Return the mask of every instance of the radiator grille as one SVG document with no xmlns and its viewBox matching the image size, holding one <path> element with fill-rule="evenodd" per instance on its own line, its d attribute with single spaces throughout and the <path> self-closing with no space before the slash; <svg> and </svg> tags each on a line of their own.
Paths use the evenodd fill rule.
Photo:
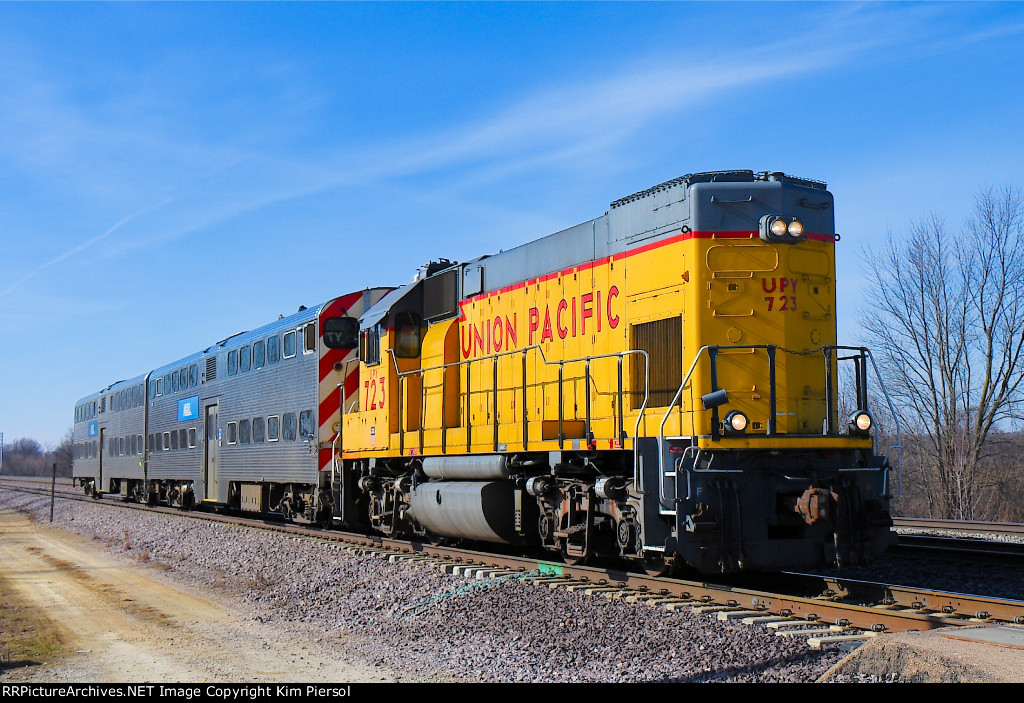
<svg viewBox="0 0 1024 703">
<path fill-rule="evenodd" d="M 631 348 L 648 352 L 649 373 L 649 390 L 648 407 L 661 407 L 669 404 L 682 381 L 682 318 L 678 316 L 655 321 L 633 325 Z M 637 409 L 642 405 L 644 396 L 644 359 L 638 355 L 631 355 L 631 384 L 632 408 Z"/>
<path fill-rule="evenodd" d="M 205 382 L 209 382 L 216 379 L 216 355 L 211 355 L 206 358 L 206 367 Z"/>
</svg>

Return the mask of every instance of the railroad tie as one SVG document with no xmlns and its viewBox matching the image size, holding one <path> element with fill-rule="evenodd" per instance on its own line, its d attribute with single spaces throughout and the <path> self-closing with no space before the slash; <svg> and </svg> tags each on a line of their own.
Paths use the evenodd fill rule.
<svg viewBox="0 0 1024 703">
<path fill-rule="evenodd" d="M 730 611 L 734 610 L 734 606 L 720 605 L 696 605 L 691 608 L 692 612 L 699 614 L 712 613 L 718 613 L 722 611 Z"/>
<path fill-rule="evenodd" d="M 854 641 L 865 641 L 877 637 L 880 633 L 868 631 L 860 631 L 855 633 L 838 635 L 832 635 L 817 637 L 812 637 L 808 639 L 808 645 L 813 649 L 820 649 L 823 644 L 827 644 Z"/>
<path fill-rule="evenodd" d="M 758 615 L 760 616 L 748 617 L 744 617 L 741 622 L 748 625 L 774 623 L 783 623 L 791 621 L 791 618 L 777 615 Z"/>
<path fill-rule="evenodd" d="M 842 632 L 845 628 L 834 625 L 799 630 L 782 630 L 774 632 L 775 636 L 784 637 L 812 636 L 819 633 L 834 632 Z"/>
<path fill-rule="evenodd" d="M 607 595 L 614 592 L 618 592 L 620 593 L 624 590 L 620 587 L 614 586 L 591 586 L 584 589 L 583 593 L 587 595 L 603 594 Z"/>
<path fill-rule="evenodd" d="M 752 616 L 763 614 L 763 611 L 745 610 L 732 610 L 730 611 L 721 611 L 717 613 L 717 619 L 721 621 L 726 621 L 735 619 L 746 618 Z"/>
<path fill-rule="evenodd" d="M 547 584 L 549 588 L 554 589 L 565 586 L 572 585 L 584 585 L 579 582 L 572 579 L 561 579 L 559 580 L 551 581 Z"/>
<path fill-rule="evenodd" d="M 545 577 L 533 577 L 524 579 L 526 582 L 538 587 L 547 585 L 552 588 L 556 588 L 562 585 L 567 585 L 575 583 L 572 579 L 560 577 Z"/>
<path fill-rule="evenodd" d="M 642 603 L 644 602 L 670 600 L 674 598 L 660 593 L 641 592 L 625 596 L 625 601 L 631 603 Z"/>
<path fill-rule="evenodd" d="M 801 627 L 805 625 L 818 625 L 825 624 L 818 620 L 791 620 L 781 620 L 774 622 L 765 623 L 765 627 L 769 627 L 773 629 L 781 629 L 784 627 Z"/>
<path fill-rule="evenodd" d="M 590 593 L 596 587 L 592 584 L 588 583 L 575 583 L 565 587 L 565 591 L 574 592 L 580 590 L 584 590 L 585 593 Z"/>
<path fill-rule="evenodd" d="M 661 604 L 664 609 L 671 611 L 679 610 L 685 607 L 692 607 L 694 601 L 691 599 L 680 598 L 670 602 Z"/>
<path fill-rule="evenodd" d="M 471 572 L 472 577 L 478 579 L 497 578 L 503 576 L 511 576 L 520 572 L 491 567 L 487 568 L 480 568 L 473 572 Z"/>
</svg>

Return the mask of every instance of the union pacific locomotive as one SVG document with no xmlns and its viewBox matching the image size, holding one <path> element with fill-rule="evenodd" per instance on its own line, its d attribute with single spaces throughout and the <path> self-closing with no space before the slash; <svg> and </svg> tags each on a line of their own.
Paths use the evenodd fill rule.
<svg viewBox="0 0 1024 703">
<path fill-rule="evenodd" d="M 625 560 L 656 573 L 684 564 L 708 573 L 806 568 L 867 563 L 890 545 L 890 463 L 877 448 L 868 400 L 869 352 L 836 344 L 833 198 L 823 183 L 775 173 L 730 171 L 690 174 L 615 201 L 601 217 L 498 254 L 463 262 L 431 261 L 406 286 L 357 292 L 212 346 L 194 355 L 84 398 L 76 408 L 74 474 L 88 490 L 187 507 L 199 502 L 281 514 L 290 520 L 363 527 L 387 535 L 500 543 L 557 554 L 567 561 Z"/>
</svg>

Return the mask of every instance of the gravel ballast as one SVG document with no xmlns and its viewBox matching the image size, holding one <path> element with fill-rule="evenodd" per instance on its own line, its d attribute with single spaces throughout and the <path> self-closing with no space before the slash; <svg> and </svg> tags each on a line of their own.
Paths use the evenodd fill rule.
<svg viewBox="0 0 1024 703">
<path fill-rule="evenodd" d="M 297 539 L 253 529 L 58 499 L 53 524 L 104 544 L 110 552 L 156 565 L 164 575 L 190 586 L 215 589 L 219 597 L 233 599 L 251 619 L 284 632 L 300 632 L 349 656 L 438 680 L 506 682 L 638 682 L 643 681 L 812 682 L 846 655 L 835 644 L 811 651 L 803 637 L 778 637 L 764 627 L 717 620 L 713 614 L 696 614 L 685 608 L 676 611 L 532 585 L 512 577 L 476 581 L 444 573 L 432 566 L 411 562 L 393 564 L 371 556 L 357 556 L 317 540 Z M 49 500 L 0 490 L 0 506 L 48 516 Z"/>
</svg>

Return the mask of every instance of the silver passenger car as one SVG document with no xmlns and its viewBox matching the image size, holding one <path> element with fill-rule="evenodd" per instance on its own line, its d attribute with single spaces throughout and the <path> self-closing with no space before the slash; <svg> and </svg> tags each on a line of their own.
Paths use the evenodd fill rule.
<svg viewBox="0 0 1024 703">
<path fill-rule="evenodd" d="M 127 381 L 121 381 L 81 399 L 75 406 L 75 454 L 73 475 L 92 495 L 117 494 L 129 499 L 187 507 L 201 501 L 257 511 L 276 511 L 298 519 L 329 519 L 331 498 L 320 489 L 328 484 L 320 475 L 331 469 L 341 401 L 355 402 L 358 365 L 354 363 L 358 337 L 358 316 L 391 289 L 377 288 L 353 293 L 279 319 L 256 330 L 231 336 L 205 349 Z"/>
</svg>

